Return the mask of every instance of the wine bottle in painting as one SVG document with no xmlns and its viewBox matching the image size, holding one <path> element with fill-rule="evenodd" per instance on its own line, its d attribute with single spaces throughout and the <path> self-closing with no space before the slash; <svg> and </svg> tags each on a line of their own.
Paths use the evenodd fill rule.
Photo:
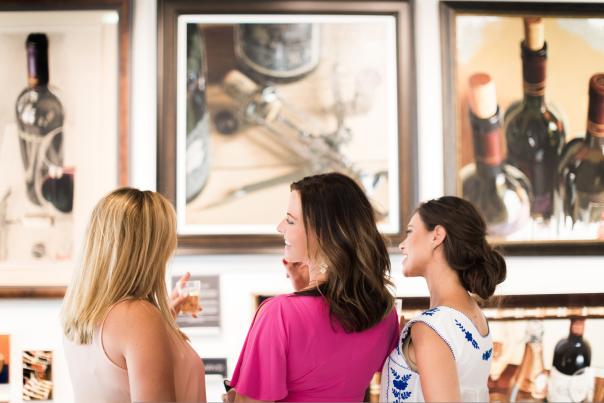
<svg viewBox="0 0 604 403">
<path fill-rule="evenodd" d="M 320 57 L 320 29 L 319 24 L 305 23 L 275 23 L 271 24 L 238 24 L 235 29 L 235 52 L 238 63 L 243 72 L 255 81 L 262 83 L 290 82 L 298 80 L 311 72 L 318 66 Z"/>
<path fill-rule="evenodd" d="M 571 321 L 569 335 L 565 338 L 561 339 L 555 346 L 553 358 L 553 363 L 549 378 L 547 398 L 549 402 L 557 402 L 564 401 L 575 402 L 586 401 L 593 385 L 593 378 L 587 370 L 591 363 L 591 347 L 588 341 L 584 339 L 585 318 L 572 318 Z"/>
<path fill-rule="evenodd" d="M 587 228 L 593 227 L 593 233 L 584 235 L 593 238 L 598 237 L 599 226 L 604 220 L 604 74 L 600 73 L 592 76 L 589 82 L 589 103 L 587 121 L 587 129 L 584 137 L 575 138 L 566 145 L 563 151 L 559 167 L 559 188 L 565 217 L 569 217 L 573 225 L 577 223 L 585 224 Z"/>
<path fill-rule="evenodd" d="M 207 109 L 206 94 L 206 60 L 204 39 L 200 25 L 191 23 L 187 25 L 187 87 L 186 92 L 187 96 L 186 119 L 186 201 L 189 202 L 200 194 L 208 180 L 210 168 L 209 114 Z"/>
<path fill-rule="evenodd" d="M 529 178 L 534 196 L 531 205 L 531 215 L 535 222 L 548 224 L 554 214 L 554 195 L 556 170 L 565 140 L 565 129 L 563 121 L 557 112 L 545 102 L 545 93 L 547 54 L 547 44 L 544 39 L 544 28 L 542 18 L 525 18 L 525 38 L 521 45 L 523 81 L 524 96 L 521 102 L 513 104 L 510 110 L 505 114 L 504 127 L 508 151 L 507 162 L 521 170 Z"/>
<path fill-rule="evenodd" d="M 544 367 L 543 352 L 543 325 L 542 321 L 536 320 L 527 321 L 525 348 L 521 362 L 510 381 L 511 388 L 509 400 L 511 402 L 523 401 L 526 402 L 544 402 L 547 390 L 548 376 Z"/>
<path fill-rule="evenodd" d="M 64 116 L 62 103 L 54 92 L 49 86 L 48 41 L 46 34 L 40 33 L 33 33 L 27 36 L 26 45 L 28 76 L 28 86 L 22 91 L 17 99 L 15 108 L 21 155 L 25 173 L 25 184 L 29 200 L 35 205 L 44 206 L 46 200 L 43 193 L 43 184 L 48 179 L 49 175 L 55 173 L 61 176 L 63 161 L 63 124 Z M 60 203 L 61 210 L 71 211 L 71 199 Z M 66 198 L 72 198 L 74 194 L 69 194 Z M 50 199 L 49 202 L 58 203 L 56 200 Z"/>
<path fill-rule="evenodd" d="M 488 74 L 478 73 L 471 76 L 469 80 L 469 115 L 474 149 L 475 163 L 467 165 L 460 170 L 463 197 L 473 203 L 483 215 L 486 221 L 489 235 L 500 237 L 505 237 L 513 233 L 527 224 L 530 218 L 530 185 L 526 176 L 516 168 L 504 162 L 500 110 L 497 103 L 495 83 Z"/>
</svg>

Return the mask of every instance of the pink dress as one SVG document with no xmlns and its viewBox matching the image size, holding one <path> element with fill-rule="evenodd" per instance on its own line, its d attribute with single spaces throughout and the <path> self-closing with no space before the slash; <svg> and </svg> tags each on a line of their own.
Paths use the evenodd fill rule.
<svg viewBox="0 0 604 403">
<path fill-rule="evenodd" d="M 397 315 L 394 310 L 382 321 L 370 329 L 360 332 L 346 333 L 335 319 L 330 321 L 329 308 L 323 297 L 287 295 L 270 298 L 259 309 L 249 331 L 230 384 L 241 394 L 257 400 L 274 401 L 362 401 L 373 374 L 381 369 L 388 354 L 395 348 L 399 333 Z"/>
</svg>

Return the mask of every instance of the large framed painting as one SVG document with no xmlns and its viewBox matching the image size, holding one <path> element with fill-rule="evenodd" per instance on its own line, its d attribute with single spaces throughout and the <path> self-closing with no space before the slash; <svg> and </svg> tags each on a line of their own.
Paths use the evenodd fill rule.
<svg viewBox="0 0 604 403">
<path fill-rule="evenodd" d="M 158 189 L 174 201 L 178 219 L 180 249 L 220 253 L 275 251 L 281 243 L 275 227 L 284 215 L 291 183 L 308 175 L 337 171 L 349 175 L 363 187 L 373 204 L 381 231 L 395 243 L 400 239 L 402 225 L 415 198 L 414 166 L 413 67 L 410 9 L 408 2 L 281 1 L 237 2 L 233 1 L 189 1 L 163 0 L 159 2 L 158 163 Z"/>
<path fill-rule="evenodd" d="M 466 2 L 446 1 L 441 3 L 443 61 L 446 193 L 459 195 L 473 202 L 486 217 L 489 239 L 503 247 L 508 254 L 604 254 L 604 9 L 595 3 L 550 3 Z"/>
<path fill-rule="evenodd" d="M 0 3 L 0 58 L 2 62 L 0 80 L 3 96 L 0 102 L 0 168 L 3 173 L 0 179 L 0 297 L 59 296 L 63 294 L 79 255 L 85 230 L 93 207 L 102 196 L 113 189 L 128 182 L 129 39 L 130 5 L 129 0 L 71 0 L 62 2 L 34 1 L 8 1 Z"/>
</svg>

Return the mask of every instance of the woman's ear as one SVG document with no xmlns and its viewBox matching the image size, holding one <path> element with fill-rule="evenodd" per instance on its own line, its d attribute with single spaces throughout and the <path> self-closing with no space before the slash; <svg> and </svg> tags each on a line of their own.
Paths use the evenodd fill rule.
<svg viewBox="0 0 604 403">
<path fill-rule="evenodd" d="M 438 225 L 434 228 L 433 233 L 433 240 L 432 238 L 433 249 L 437 248 L 439 246 L 443 243 L 447 235 L 446 230 L 443 226 L 439 225 Z"/>
</svg>

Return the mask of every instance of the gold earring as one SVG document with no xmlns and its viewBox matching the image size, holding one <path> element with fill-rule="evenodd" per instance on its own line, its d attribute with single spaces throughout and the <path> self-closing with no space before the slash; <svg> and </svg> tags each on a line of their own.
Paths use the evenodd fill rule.
<svg viewBox="0 0 604 403">
<path fill-rule="evenodd" d="M 321 274 L 325 274 L 327 270 L 328 266 L 326 263 L 323 263 L 319 264 L 319 271 Z"/>
</svg>

